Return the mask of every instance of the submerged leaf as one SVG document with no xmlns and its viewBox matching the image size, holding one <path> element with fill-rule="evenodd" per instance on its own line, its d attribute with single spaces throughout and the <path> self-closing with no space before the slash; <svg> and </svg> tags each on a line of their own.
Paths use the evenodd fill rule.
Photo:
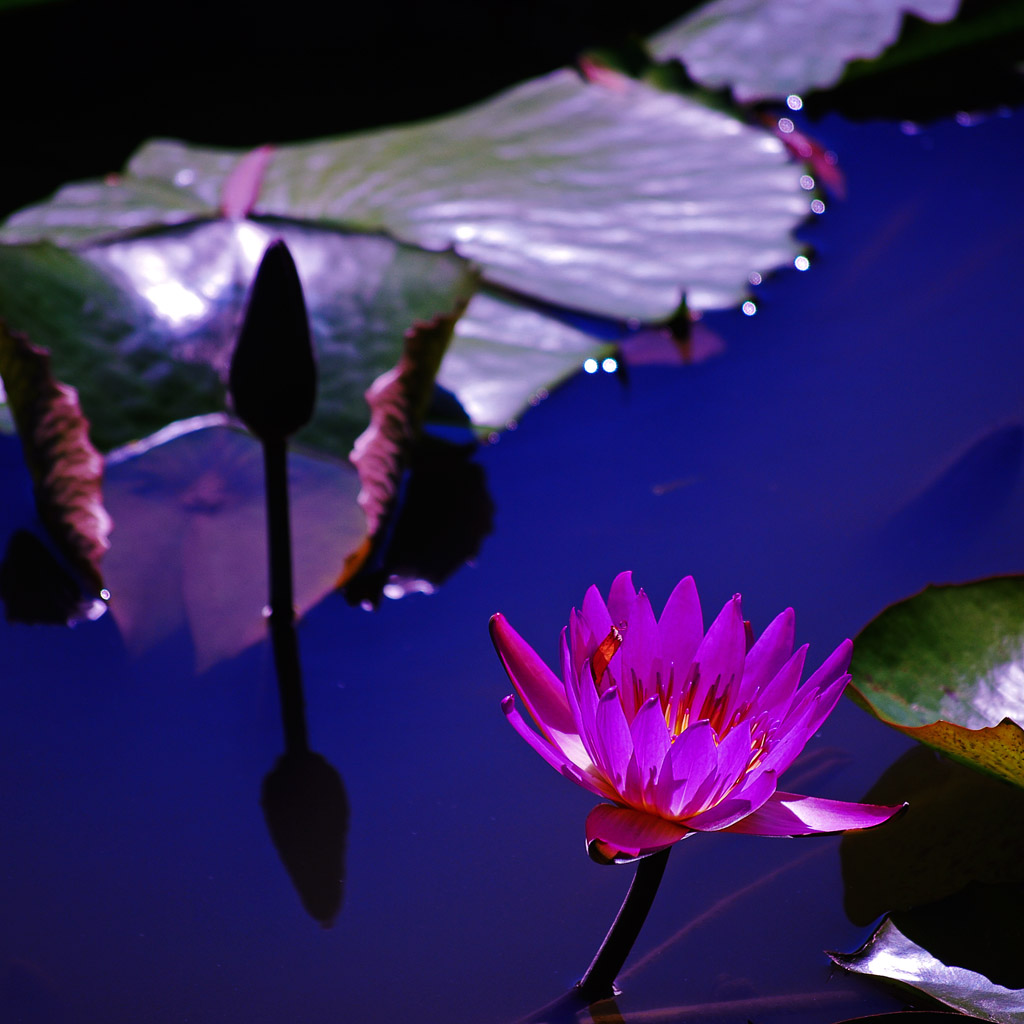
<svg viewBox="0 0 1024 1024">
<path fill-rule="evenodd" d="M 979 1018 L 1004 1024 L 1024 1024 L 1024 991 L 1005 988 L 992 982 L 983 975 L 963 968 L 948 966 L 906 937 L 890 920 L 886 919 L 862 948 L 852 954 L 830 953 L 830 957 L 837 965 L 853 972 L 895 981 L 913 987 L 932 999 Z"/>
<path fill-rule="evenodd" d="M 76 391 L 53 378 L 48 353 L 30 343 L 24 336 L 12 332 L 0 321 L 0 373 L 32 479 L 37 510 L 55 544 L 96 595 L 104 588 L 98 564 L 109 546 L 108 538 L 112 524 L 101 497 L 103 461 L 89 439 L 88 423 L 83 416 Z"/>
<path fill-rule="evenodd" d="M 905 12 L 937 22 L 954 17 L 960 0 L 862 0 L 853 4 L 844 0 L 713 0 L 655 35 L 650 41 L 651 52 L 660 60 L 680 59 L 693 79 L 710 88 L 730 88 L 739 103 L 778 98 L 835 85 L 847 64 L 855 59 L 875 57 L 897 39 Z"/>
<path fill-rule="evenodd" d="M 1024 722 L 1024 576 L 1008 576 L 962 585 L 929 587 L 916 596 L 888 608 L 862 631 L 856 640 L 851 671 L 856 682 L 848 691 L 856 701 L 889 725 L 957 759 L 1020 785 L 1024 785 L 1024 730 L 1017 722 Z"/>
</svg>

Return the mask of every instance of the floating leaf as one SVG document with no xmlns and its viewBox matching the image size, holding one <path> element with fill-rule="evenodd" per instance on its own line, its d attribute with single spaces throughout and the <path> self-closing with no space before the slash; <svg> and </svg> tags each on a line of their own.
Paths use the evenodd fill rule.
<svg viewBox="0 0 1024 1024">
<path fill-rule="evenodd" d="M 799 249 L 790 232 L 809 213 L 809 198 L 799 185 L 800 170 L 772 135 L 685 97 L 621 77 L 613 88 L 585 82 L 567 69 L 522 84 L 472 109 L 431 122 L 275 149 L 266 163 L 252 214 L 389 234 L 430 250 L 454 249 L 483 266 L 486 280 L 542 300 L 618 318 L 666 319 L 678 308 L 684 293 L 691 308 L 727 308 L 745 296 L 749 274 L 788 264 Z M 134 157 L 125 176 L 109 184 L 68 186 L 48 203 L 15 213 L 0 233 L 7 242 L 51 241 L 66 245 L 121 236 L 125 231 L 217 214 L 225 185 L 242 154 L 193 148 L 176 142 L 151 142 Z"/>
<path fill-rule="evenodd" d="M 110 520 L 101 498 L 102 459 L 89 440 L 88 423 L 84 420 L 75 390 L 53 379 L 48 353 L 30 343 L 24 336 L 12 332 L 0 321 L 0 372 L 33 483 L 37 510 L 56 546 L 97 595 L 104 587 L 98 564 L 109 546 Z"/>
<path fill-rule="evenodd" d="M 246 295 L 257 264 L 269 242 L 282 237 L 293 254 L 307 299 L 320 376 L 320 388 L 314 420 L 297 438 L 307 445 L 342 458 L 369 419 L 364 394 L 374 379 L 395 365 L 401 352 L 402 334 L 409 324 L 453 309 L 469 297 L 475 281 L 467 263 L 451 253 L 426 253 L 378 236 L 345 234 L 295 225 L 219 220 L 178 227 L 70 252 L 48 245 L 0 246 L 0 305 L 12 325 L 50 346 L 59 377 L 76 383 L 98 447 L 104 450 L 153 433 L 171 422 L 225 409 L 225 381 Z"/>
<path fill-rule="evenodd" d="M 849 4 L 846 0 L 713 0 L 655 35 L 649 42 L 651 51 L 659 60 L 680 59 L 693 79 L 710 88 L 730 88 L 738 102 L 744 103 L 765 99 L 775 99 L 835 85 L 848 63 L 858 58 L 874 58 L 897 39 L 905 12 L 933 21 L 945 21 L 955 16 L 960 0 L 873 0 Z"/>
<path fill-rule="evenodd" d="M 587 358 L 602 358 L 615 352 L 613 345 L 596 341 L 592 334 L 540 309 L 486 289 L 474 297 L 457 325 L 453 342 L 440 370 L 437 382 L 455 394 L 476 428 L 483 436 L 505 429 L 558 384 L 578 371 Z"/>
<path fill-rule="evenodd" d="M 912 598 L 889 607 L 863 630 L 856 640 L 852 671 L 855 682 L 849 692 L 859 703 L 889 725 L 957 759 L 1020 785 L 1024 785 L 1024 732 L 1018 723 L 1024 720 L 1024 576 L 1009 576 L 956 586 L 931 586 Z"/>
<path fill-rule="evenodd" d="M 962 121 L 965 111 L 984 111 L 1014 107 L 1024 99 L 1024 85 L 1018 68 L 1024 37 L 1024 8 L 1019 4 L 993 0 L 975 0 L 965 6 L 952 22 L 936 23 L 908 20 L 898 42 L 874 60 L 851 62 L 839 84 L 829 91 L 805 97 L 807 110 L 814 117 L 831 110 L 856 119 L 926 120 L 955 115 Z"/>
<path fill-rule="evenodd" d="M 906 937 L 890 920 L 886 919 L 862 948 L 853 954 L 829 953 L 830 957 L 838 965 L 853 972 L 895 981 L 913 987 L 929 997 L 965 1013 L 1002 1024 L 1022 1024 L 1024 1020 L 1024 991 L 1005 988 L 994 983 L 981 974 L 957 967 L 948 966 Z"/>
</svg>

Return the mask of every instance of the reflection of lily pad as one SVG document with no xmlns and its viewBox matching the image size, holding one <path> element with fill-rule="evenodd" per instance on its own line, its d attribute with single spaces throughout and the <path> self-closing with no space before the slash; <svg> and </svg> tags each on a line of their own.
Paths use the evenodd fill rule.
<svg viewBox="0 0 1024 1024">
<path fill-rule="evenodd" d="M 651 51 L 660 59 L 679 58 L 696 81 L 713 88 L 730 87 L 739 102 L 783 97 L 836 84 L 849 61 L 875 57 L 897 39 L 905 12 L 933 21 L 944 21 L 954 16 L 960 0 L 831 0 L 713 0 L 651 38 Z"/>
<path fill-rule="evenodd" d="M 115 524 L 112 547 L 104 562 L 105 578 L 111 593 L 111 609 L 132 652 L 145 651 L 184 626 L 190 632 L 200 669 L 234 654 L 266 634 L 262 611 L 267 595 L 266 531 L 262 448 L 254 438 L 214 417 L 183 424 L 112 455 L 106 473 L 105 498 Z M 289 459 L 296 611 L 302 613 L 333 588 L 346 556 L 363 542 L 367 524 L 356 500 L 360 485 L 356 472 L 345 464 L 292 453 Z"/>
<path fill-rule="evenodd" d="M 914 746 L 887 770 L 864 798 L 873 802 L 907 800 L 909 810 L 885 830 L 847 835 L 840 846 L 847 915 L 856 925 L 866 925 L 888 912 L 902 933 L 948 965 L 967 968 L 1011 989 L 1024 986 L 1024 858 L 1024 791 L 955 762 L 921 746 Z"/>
<path fill-rule="evenodd" d="M 887 724 L 966 763 L 1024 786 L 1024 718 L 1024 576 L 1010 576 L 957 586 L 928 587 L 918 595 L 890 607 L 866 627 L 857 638 L 851 671 L 856 682 L 850 695 Z"/>
<path fill-rule="evenodd" d="M 1024 1024 L 1024 991 L 1005 988 L 992 982 L 983 975 L 963 968 L 948 966 L 903 935 L 891 921 L 886 919 L 863 948 L 852 954 L 830 953 L 832 960 L 847 970 L 909 985 L 930 997 L 965 1013 L 1003 1024 Z"/>
</svg>

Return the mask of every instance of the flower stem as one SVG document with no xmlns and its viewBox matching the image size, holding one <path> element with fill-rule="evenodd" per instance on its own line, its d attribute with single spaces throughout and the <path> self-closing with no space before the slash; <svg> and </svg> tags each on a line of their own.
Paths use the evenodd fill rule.
<svg viewBox="0 0 1024 1024">
<path fill-rule="evenodd" d="M 635 876 L 622 905 L 610 929 L 583 977 L 575 989 L 587 1004 L 615 996 L 614 982 L 635 942 L 650 910 L 666 866 L 671 847 L 642 859 L 638 863 Z"/>
</svg>

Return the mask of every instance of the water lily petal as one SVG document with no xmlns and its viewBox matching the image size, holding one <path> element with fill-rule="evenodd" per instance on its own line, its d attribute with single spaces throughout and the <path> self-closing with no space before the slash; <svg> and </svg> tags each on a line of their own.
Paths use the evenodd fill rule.
<svg viewBox="0 0 1024 1024">
<path fill-rule="evenodd" d="M 639 810 L 599 803 L 588 815 L 586 823 L 587 850 L 591 857 L 601 863 L 622 863 L 655 853 L 672 845 L 692 833 L 685 826 Z"/>
<path fill-rule="evenodd" d="M 606 636 L 612 625 L 612 619 L 604 600 L 595 584 L 586 591 L 581 610 L 582 615 L 593 634 L 599 640 Z"/>
<path fill-rule="evenodd" d="M 654 793 L 663 762 L 671 744 L 670 737 L 658 697 L 653 695 L 641 707 L 630 726 L 630 730 L 633 744 L 633 756 L 642 792 L 650 795 L 647 799 L 654 800 Z"/>
<path fill-rule="evenodd" d="M 667 601 L 658 623 L 661 634 L 665 662 L 673 665 L 677 682 L 681 684 L 704 636 L 702 611 L 693 577 L 686 577 L 674 588 Z"/>
<path fill-rule="evenodd" d="M 627 623 L 631 623 L 633 605 L 637 597 L 636 589 L 632 582 L 632 574 L 629 570 L 620 574 L 613 580 L 609 593 L 607 609 L 610 616 L 612 625 L 621 626 Z"/>
<path fill-rule="evenodd" d="M 646 699 L 657 693 L 657 681 L 662 671 L 662 644 L 658 624 L 646 594 L 641 590 L 635 598 L 621 648 L 618 679 L 620 692 L 627 717 L 632 718 Z"/>
<path fill-rule="evenodd" d="M 591 658 L 601 640 L 595 636 L 586 617 L 574 608 L 570 613 L 569 638 L 572 660 L 573 672 L 581 687 L 590 681 L 591 685 L 597 682 L 592 676 Z"/>
<path fill-rule="evenodd" d="M 725 829 L 758 810 L 776 792 L 777 774 L 771 771 L 765 771 L 752 775 L 747 780 L 714 806 L 686 820 L 686 824 L 694 830 L 703 831 L 717 831 Z"/>
<path fill-rule="evenodd" d="M 598 796 L 612 798 L 616 795 L 616 791 L 593 773 L 584 771 L 567 759 L 558 749 L 529 727 L 516 708 L 513 696 L 509 695 L 502 702 L 502 708 L 509 722 L 520 736 L 546 761 L 557 771 Z"/>
<path fill-rule="evenodd" d="M 606 690 L 599 700 L 596 709 L 596 733 L 594 737 L 594 744 L 600 757 L 598 764 L 610 781 L 622 792 L 628 764 L 633 753 L 633 745 L 628 724 L 616 688 Z"/>
<path fill-rule="evenodd" d="M 564 686 L 543 661 L 501 614 L 495 614 L 490 621 L 491 638 L 508 675 L 524 704 L 545 737 L 578 764 L 583 765 L 590 761 L 580 740 L 578 726 L 567 701 Z"/>
<path fill-rule="evenodd" d="M 851 677 L 843 675 L 833 682 L 830 688 L 821 693 L 805 687 L 800 693 L 793 707 L 776 732 L 776 739 L 764 760 L 765 765 L 781 773 L 789 767 L 834 708 Z"/>
<path fill-rule="evenodd" d="M 717 749 L 710 724 L 706 721 L 693 724 L 674 740 L 663 762 L 656 791 L 658 809 L 671 817 L 681 817 L 691 806 L 695 811 L 702 808 L 695 802 L 713 787 L 717 778 L 718 764 Z"/>
<path fill-rule="evenodd" d="M 712 687 L 719 696 L 742 677 L 746 651 L 746 635 L 742 615 L 740 597 L 738 593 L 725 605 L 708 630 L 695 655 L 695 661 L 698 667 L 698 675 L 690 702 L 693 718 L 707 717 L 701 710 L 705 700 Z"/>
<path fill-rule="evenodd" d="M 752 757 L 753 751 L 751 740 L 751 723 L 743 720 L 719 742 L 717 749 L 718 764 L 717 773 L 718 781 L 711 799 L 716 802 L 730 789 L 742 781 Z"/>
<path fill-rule="evenodd" d="M 770 836 L 800 836 L 818 834 L 830 834 L 876 827 L 901 812 L 907 805 L 883 806 L 838 801 L 781 792 L 776 792 L 761 808 L 724 830 L 729 832 Z"/>
<path fill-rule="evenodd" d="M 847 674 L 853 651 L 852 640 L 846 639 L 838 646 L 815 673 L 810 677 L 805 685 L 807 689 L 822 691 L 826 689 L 839 677 Z"/>
<path fill-rule="evenodd" d="M 751 708 L 751 715 L 755 716 L 763 712 L 767 712 L 770 720 L 774 722 L 784 721 L 791 707 L 794 697 L 797 692 L 804 667 L 809 646 L 805 644 L 792 654 L 778 670 L 773 678 L 754 697 Z"/>
<path fill-rule="evenodd" d="M 793 608 L 787 608 L 773 620 L 746 654 L 743 677 L 739 694 L 740 702 L 752 701 L 754 695 L 765 688 L 774 678 L 790 657 L 795 639 L 795 614 Z"/>
</svg>

